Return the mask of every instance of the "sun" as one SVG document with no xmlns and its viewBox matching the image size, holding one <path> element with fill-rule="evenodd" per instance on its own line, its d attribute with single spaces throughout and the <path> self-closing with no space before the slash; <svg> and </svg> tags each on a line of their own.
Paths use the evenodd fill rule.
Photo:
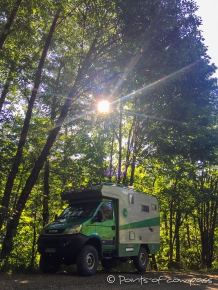
<svg viewBox="0 0 218 290">
<path fill-rule="evenodd" d="M 108 113 L 110 110 L 110 104 L 107 100 L 103 100 L 99 102 L 98 103 L 98 111 L 101 113 Z"/>
</svg>

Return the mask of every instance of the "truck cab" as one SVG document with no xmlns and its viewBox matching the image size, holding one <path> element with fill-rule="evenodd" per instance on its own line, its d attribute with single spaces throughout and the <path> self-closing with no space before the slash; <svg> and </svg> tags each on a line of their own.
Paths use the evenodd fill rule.
<svg viewBox="0 0 218 290">
<path fill-rule="evenodd" d="M 40 268 L 43 273 L 52 273 L 57 272 L 62 264 L 67 265 L 76 264 L 78 272 L 83 276 L 91 276 L 95 274 L 100 260 L 105 269 L 111 268 L 116 260 L 133 259 L 136 269 L 143 272 L 147 267 L 149 254 L 155 254 L 159 247 L 159 224 L 158 203 L 156 197 L 134 192 L 130 189 L 114 185 L 102 184 L 97 186 L 93 186 L 89 188 L 75 189 L 69 189 L 62 194 L 62 199 L 68 201 L 68 205 L 64 211 L 52 222 L 45 226 L 38 240 L 38 250 L 40 254 Z M 152 216 L 148 211 L 153 209 Z"/>
</svg>

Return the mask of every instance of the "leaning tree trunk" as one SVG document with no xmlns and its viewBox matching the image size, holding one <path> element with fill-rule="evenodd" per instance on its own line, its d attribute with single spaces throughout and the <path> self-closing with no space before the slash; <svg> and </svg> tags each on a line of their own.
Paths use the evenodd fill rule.
<svg viewBox="0 0 218 290">
<path fill-rule="evenodd" d="M 19 220 L 26 203 L 31 191 L 35 184 L 37 180 L 44 163 L 49 154 L 51 149 L 62 126 L 66 118 L 72 102 L 76 100 L 83 92 L 80 86 L 80 84 L 83 78 L 84 72 L 91 63 L 94 51 L 95 51 L 96 39 L 95 39 L 92 44 L 88 52 L 84 61 L 84 69 L 81 68 L 78 73 L 77 77 L 71 90 L 63 106 L 59 117 L 55 125 L 56 125 L 50 132 L 45 145 L 32 170 L 20 195 L 15 208 L 13 212 L 12 217 L 9 221 L 6 228 L 6 235 L 2 246 L 1 259 L 6 259 L 11 252 L 13 245 L 13 238 L 19 223 Z"/>
<path fill-rule="evenodd" d="M 1 256 L 2 259 L 6 259 L 9 255 L 12 249 L 13 238 L 17 228 L 19 221 L 20 217 L 25 206 L 30 193 L 38 178 L 38 176 L 49 153 L 54 143 L 62 125 L 67 115 L 70 105 L 72 101 L 72 96 L 75 96 L 77 91 L 75 83 L 73 89 L 69 95 L 63 107 L 59 118 L 56 125 L 50 133 L 48 137 L 45 145 L 41 152 L 41 153 L 34 166 L 31 173 L 28 178 L 24 187 L 17 202 L 16 206 L 11 218 L 8 223 L 6 229 L 6 234 L 5 238 L 3 242 Z"/>
<path fill-rule="evenodd" d="M 2 50 L 3 46 L 4 43 L 6 39 L 10 32 L 10 29 L 13 23 L 15 17 L 17 13 L 19 7 L 22 1 L 23 0 L 17 0 L 16 4 L 15 2 L 14 8 L 13 8 L 9 17 L 5 26 L 1 36 L 0 37 L 0 50 Z"/>
<path fill-rule="evenodd" d="M 34 86 L 30 99 L 28 103 L 28 107 L 22 130 L 19 141 L 17 151 L 15 156 L 13 165 L 8 177 L 4 193 L 1 204 L 0 213 L 0 230 L 4 222 L 5 217 L 9 205 L 11 193 L 13 186 L 20 164 L 24 147 L 25 145 L 28 132 L 34 104 L 35 100 L 41 80 L 42 71 L 43 69 L 48 50 L 50 46 L 53 34 L 55 30 L 56 25 L 59 15 L 60 11 L 58 11 L 55 16 L 52 24 L 42 52 L 42 55 L 38 67 L 35 79 Z"/>
</svg>

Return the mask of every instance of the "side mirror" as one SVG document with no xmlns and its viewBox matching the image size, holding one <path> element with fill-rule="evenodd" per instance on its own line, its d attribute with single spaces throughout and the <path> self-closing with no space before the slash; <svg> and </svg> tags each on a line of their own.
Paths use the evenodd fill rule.
<svg viewBox="0 0 218 290">
<path fill-rule="evenodd" d="M 103 220 L 103 211 L 99 210 L 97 213 L 97 222 L 102 222 Z"/>
</svg>

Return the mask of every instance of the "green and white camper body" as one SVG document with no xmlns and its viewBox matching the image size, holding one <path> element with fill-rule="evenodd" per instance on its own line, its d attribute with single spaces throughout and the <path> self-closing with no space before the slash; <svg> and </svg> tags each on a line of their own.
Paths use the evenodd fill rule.
<svg viewBox="0 0 218 290">
<path fill-rule="evenodd" d="M 134 191 L 130 189 L 124 187 L 118 186 L 103 186 L 101 192 L 103 197 L 111 199 L 116 200 L 118 205 L 117 224 L 118 230 L 117 234 L 118 234 L 118 257 L 127 256 L 131 256 L 138 255 L 139 249 L 142 244 L 147 245 L 149 249 L 149 254 L 155 254 L 159 250 L 160 240 L 160 221 L 158 207 L 158 202 L 155 196 L 148 195 Z"/>
<path fill-rule="evenodd" d="M 97 269 L 99 259 L 103 267 L 107 269 L 112 267 L 115 260 L 120 259 L 120 260 L 133 259 L 135 265 L 138 270 L 142 271 L 146 269 L 148 262 L 148 255 L 154 254 L 159 250 L 160 240 L 160 223 L 158 206 L 158 202 L 155 196 L 149 195 L 134 191 L 128 188 L 115 185 L 103 184 L 88 188 L 74 189 L 69 189 L 62 194 L 62 199 L 68 201 L 69 207 L 53 222 L 47 225 L 44 229 L 38 240 L 38 248 L 41 255 L 40 262 L 40 267 L 43 272 L 56 272 L 62 264 L 70 265 L 75 263 L 79 272 L 85 276 L 94 275 Z M 74 214 L 70 216 L 70 209 Z"/>
</svg>

